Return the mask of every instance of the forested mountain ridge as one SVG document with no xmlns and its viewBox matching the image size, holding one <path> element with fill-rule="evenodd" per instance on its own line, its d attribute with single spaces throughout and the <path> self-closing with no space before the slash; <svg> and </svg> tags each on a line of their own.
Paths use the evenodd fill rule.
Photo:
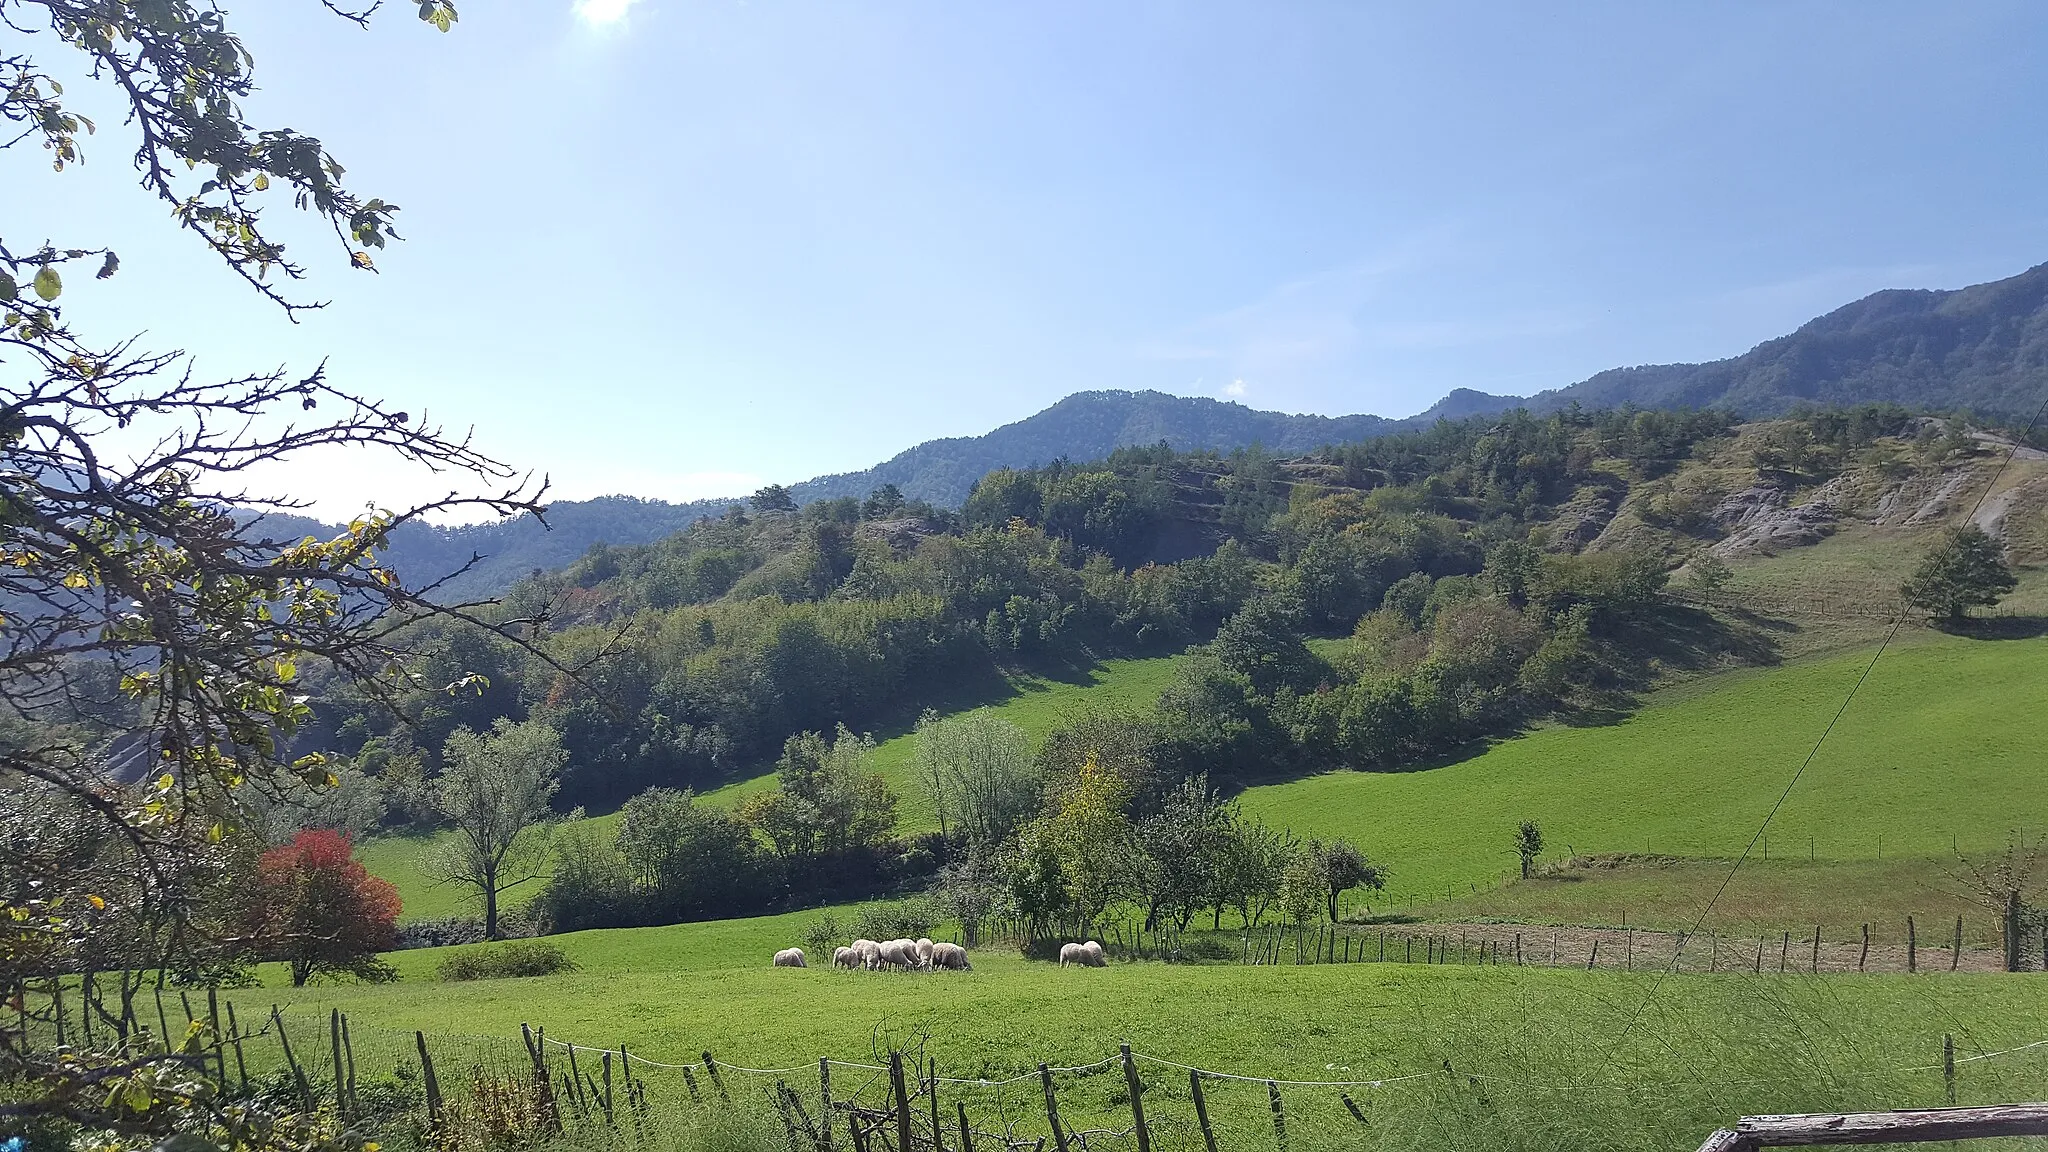
<svg viewBox="0 0 2048 1152">
<path fill-rule="evenodd" d="M 1179 451 L 1212 450 L 1224 452 L 1256 445 L 1276 454 L 1294 455 L 1332 444 L 1351 442 L 1407 426 L 1407 422 L 1371 415 L 1327 416 L 1260 411 L 1233 402 L 1148 391 L 1103 390 L 1071 394 L 1045 410 L 982 435 L 926 441 L 866 471 L 818 477 L 790 488 L 800 501 L 841 496 L 863 497 L 884 484 L 894 484 L 905 496 L 957 508 L 984 474 L 999 468 L 1030 468 L 1062 459 L 1081 461 L 1102 459 L 1119 448 L 1163 443 Z"/>
<path fill-rule="evenodd" d="M 1620 407 L 1729 409 L 1753 418 L 1780 415 L 1799 407 L 1891 403 L 1924 410 L 1967 410 L 2025 420 L 2048 395 L 2048 263 L 2009 278 L 1953 290 L 1882 290 L 1816 318 L 1790 334 L 1766 342 L 1737 357 L 1705 363 L 1655 365 L 1607 370 L 1579 383 L 1522 399 L 1495 396 L 1494 412 L 1519 406 L 1546 413 L 1576 404 L 1589 409 Z"/>
</svg>

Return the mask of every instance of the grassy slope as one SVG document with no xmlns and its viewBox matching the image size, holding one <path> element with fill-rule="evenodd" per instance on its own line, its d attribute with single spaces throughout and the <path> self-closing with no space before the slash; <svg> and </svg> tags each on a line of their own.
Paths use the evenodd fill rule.
<svg viewBox="0 0 2048 1152">
<path fill-rule="evenodd" d="M 1245 807 L 1300 834 L 1352 837 L 1395 870 L 1391 894 L 1429 900 L 1452 886 L 1489 885 L 1515 864 L 1510 835 L 1520 818 L 1541 822 L 1551 853 L 1645 851 L 1691 856 L 1732 856 L 1741 850 L 1870 659 L 1866 651 L 1769 670 L 1733 673 L 1675 690 L 1613 727 L 1544 729 L 1504 742 L 1466 761 L 1428 770 L 1389 774 L 1338 772 L 1247 791 Z M 1940 856 L 1955 844 L 1978 849 L 2000 846 L 2013 829 L 2037 830 L 2048 823 L 2048 793 L 2039 788 L 2040 749 L 2048 739 L 2048 710 L 2039 707 L 2039 685 L 2048 681 L 2048 640 L 1975 641 L 1924 634 L 1887 652 L 1771 824 L 1773 851 L 1828 860 L 1875 859 L 1882 835 L 1886 855 Z"/>
<path fill-rule="evenodd" d="M 1009 697 L 986 709 L 1023 730 L 1036 745 L 1063 717 L 1081 708 L 1150 708 L 1171 682 L 1176 657 L 1106 661 L 1071 679 L 1051 679 L 1026 675 L 1008 677 Z M 873 765 L 899 797 L 898 829 L 906 834 L 937 830 L 937 817 L 914 773 L 915 733 L 903 733 L 878 744 Z M 753 793 L 774 787 L 775 779 L 771 771 L 703 794 L 707 801 L 729 804 Z"/>
<path fill-rule="evenodd" d="M 1006 698 L 987 709 L 1022 729 L 1036 743 L 1066 715 L 1080 708 L 1149 708 L 1170 683 L 1177 657 L 1107 661 L 1065 680 L 1018 674 L 1005 679 Z M 406 921 L 477 912 L 475 899 L 452 886 L 435 886 L 417 868 L 418 855 L 436 842 L 437 837 L 389 837 L 365 843 L 358 855 L 371 872 L 392 882 L 400 890 Z M 899 795 L 898 830 L 912 834 L 937 829 L 937 817 L 914 776 L 915 733 L 903 733 L 879 743 L 874 759 L 876 769 Z M 701 798 L 710 803 L 733 804 L 750 794 L 775 786 L 770 772 L 705 792 Z M 531 890 L 515 890 L 508 895 L 509 906 L 517 906 Z M 594 822 L 607 825 L 616 819 L 615 813 L 593 817 Z"/>
</svg>

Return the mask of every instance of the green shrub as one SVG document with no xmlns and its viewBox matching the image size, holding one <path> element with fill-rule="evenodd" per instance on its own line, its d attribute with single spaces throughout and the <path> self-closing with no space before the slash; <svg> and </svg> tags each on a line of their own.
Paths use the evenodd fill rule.
<svg viewBox="0 0 2048 1152">
<path fill-rule="evenodd" d="M 798 942 L 810 955 L 828 955 L 833 948 L 847 943 L 850 938 L 840 925 L 835 916 L 828 913 L 821 918 L 806 924 L 798 934 Z"/>
<path fill-rule="evenodd" d="M 577 966 L 558 946 L 536 941 L 519 941 L 455 954 L 442 961 L 438 970 L 443 981 L 460 981 L 548 975 L 576 970 Z"/>
<path fill-rule="evenodd" d="M 930 935 L 942 918 L 936 903 L 928 897 L 921 896 L 898 902 L 870 905 L 861 909 L 852 926 L 855 936 L 879 941 L 900 938 L 917 938 Z"/>
</svg>

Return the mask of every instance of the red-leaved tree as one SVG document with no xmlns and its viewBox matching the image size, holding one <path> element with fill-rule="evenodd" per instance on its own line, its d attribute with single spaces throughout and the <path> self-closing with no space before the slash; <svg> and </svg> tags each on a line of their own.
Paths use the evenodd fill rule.
<svg viewBox="0 0 2048 1152">
<path fill-rule="evenodd" d="M 294 986 L 302 986 L 316 975 L 345 975 L 372 981 L 388 980 L 396 974 L 377 955 L 396 945 L 396 921 L 403 904 L 394 886 L 372 875 L 354 858 L 348 837 L 330 830 L 312 829 L 299 832 L 290 843 L 262 854 L 248 902 L 249 935 L 260 958 L 288 962 Z"/>
</svg>

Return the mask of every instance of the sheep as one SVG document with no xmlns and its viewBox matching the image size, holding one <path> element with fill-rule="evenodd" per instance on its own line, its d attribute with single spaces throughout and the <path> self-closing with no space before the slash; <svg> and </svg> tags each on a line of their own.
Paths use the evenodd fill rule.
<svg viewBox="0 0 2048 1152">
<path fill-rule="evenodd" d="M 1104 967 L 1106 963 L 1101 943 L 1091 940 L 1084 943 L 1071 943 L 1062 945 L 1060 951 L 1060 962 L 1062 967 L 1073 965 L 1092 967 Z"/>
<path fill-rule="evenodd" d="M 939 942 L 932 945 L 931 965 L 936 969 L 943 969 L 965 971 L 972 969 L 966 950 L 959 945 L 945 942 Z"/>
<path fill-rule="evenodd" d="M 917 967 L 917 956 L 915 942 L 910 940 L 898 939 L 879 944 L 881 961 L 887 966 L 896 966 L 908 969 Z"/>
<path fill-rule="evenodd" d="M 934 942 L 928 938 L 919 938 L 914 942 L 919 959 L 919 967 L 929 970 L 933 965 L 933 956 Z"/>
<path fill-rule="evenodd" d="M 834 949 L 833 964 L 834 968 L 847 969 L 854 968 L 858 962 L 858 954 L 853 947 L 838 947 Z"/>
<path fill-rule="evenodd" d="M 851 947 L 861 968 L 871 971 L 882 967 L 884 963 L 881 953 L 881 946 L 878 942 L 863 938 L 853 941 Z"/>
<path fill-rule="evenodd" d="M 801 968 L 807 967 L 803 950 L 799 948 L 790 948 L 775 952 L 773 959 L 773 966 Z"/>
</svg>

